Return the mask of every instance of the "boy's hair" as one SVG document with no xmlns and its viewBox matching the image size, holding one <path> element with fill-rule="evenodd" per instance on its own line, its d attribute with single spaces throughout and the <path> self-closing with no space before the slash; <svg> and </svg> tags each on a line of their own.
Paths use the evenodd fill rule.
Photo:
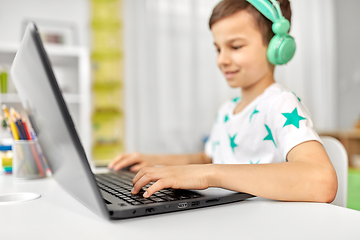
<svg viewBox="0 0 360 240">
<path fill-rule="evenodd" d="M 253 16 L 260 31 L 263 37 L 263 41 L 265 45 L 268 45 L 274 34 L 272 30 L 272 24 L 274 24 L 248 2 L 245 0 L 223 0 L 215 7 L 209 21 L 209 28 L 211 29 L 213 25 L 218 21 L 229 16 L 234 14 L 240 11 L 245 10 Z M 291 8 L 289 0 L 278 0 L 283 15 L 291 24 L 291 14 L 292 16 Z"/>
</svg>

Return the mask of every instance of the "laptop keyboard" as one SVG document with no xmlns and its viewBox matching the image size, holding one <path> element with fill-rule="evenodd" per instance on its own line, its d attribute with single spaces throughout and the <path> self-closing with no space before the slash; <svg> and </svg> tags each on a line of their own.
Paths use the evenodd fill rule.
<svg viewBox="0 0 360 240">
<path fill-rule="evenodd" d="M 114 173 L 110 173 L 100 174 L 95 175 L 96 180 L 98 185 L 100 189 L 132 205 L 139 205 L 157 203 L 180 200 L 196 198 L 202 197 L 202 195 L 191 191 L 186 190 L 170 189 L 164 189 L 155 193 L 149 198 L 144 198 L 142 195 L 151 184 L 147 184 L 139 193 L 135 195 L 131 193 L 133 186 L 132 180 L 134 176 L 133 174 L 129 172 Z"/>
</svg>

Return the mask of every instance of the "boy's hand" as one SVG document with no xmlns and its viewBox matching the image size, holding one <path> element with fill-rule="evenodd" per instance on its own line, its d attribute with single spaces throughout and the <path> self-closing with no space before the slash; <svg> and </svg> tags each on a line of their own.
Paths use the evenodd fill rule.
<svg viewBox="0 0 360 240">
<path fill-rule="evenodd" d="M 133 194 L 137 194 L 141 189 L 144 186 L 151 182 L 156 182 L 146 190 L 143 196 L 147 198 L 156 192 L 161 190 L 165 188 L 202 190 L 215 185 L 211 184 L 211 178 L 213 169 L 212 164 L 200 165 L 169 166 L 167 167 L 147 167 L 140 170 L 134 178 L 133 181 L 134 186 L 132 192 Z"/>
<path fill-rule="evenodd" d="M 118 171 L 126 167 L 132 166 L 129 171 L 136 172 L 137 172 L 144 167 L 154 166 L 158 164 L 156 164 L 154 159 L 147 155 L 142 154 L 135 152 L 134 153 L 122 154 L 117 156 L 112 162 L 108 164 L 108 168 L 113 170 Z"/>
</svg>

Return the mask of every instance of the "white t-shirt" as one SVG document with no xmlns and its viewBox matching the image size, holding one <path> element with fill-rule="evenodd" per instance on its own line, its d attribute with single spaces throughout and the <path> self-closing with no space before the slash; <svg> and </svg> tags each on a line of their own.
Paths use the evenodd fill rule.
<svg viewBox="0 0 360 240">
<path fill-rule="evenodd" d="M 227 102 L 222 106 L 218 112 L 212 128 L 211 134 L 205 146 L 205 152 L 208 157 L 212 158 L 213 163 L 218 164 L 256 164 L 285 162 L 288 152 L 294 147 L 301 143 L 312 140 L 321 141 L 318 135 L 314 130 L 310 115 L 306 107 L 302 104 L 300 99 L 294 94 L 278 83 L 274 83 L 248 105 L 240 112 L 234 115 L 235 108 L 241 99 L 237 98 Z"/>
</svg>

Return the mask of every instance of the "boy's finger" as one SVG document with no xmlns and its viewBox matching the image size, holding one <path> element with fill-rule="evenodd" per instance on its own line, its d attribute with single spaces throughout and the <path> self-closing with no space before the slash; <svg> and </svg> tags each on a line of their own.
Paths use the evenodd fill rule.
<svg viewBox="0 0 360 240">
<path fill-rule="evenodd" d="M 121 170 L 121 169 L 129 166 L 134 165 L 134 164 L 139 162 L 139 159 L 131 157 L 125 157 L 127 158 L 123 158 L 120 162 L 119 160 L 113 167 L 114 170 L 116 171 Z"/>
<path fill-rule="evenodd" d="M 116 156 L 113 161 L 112 161 L 108 164 L 108 168 L 111 168 L 109 169 L 113 168 L 113 167 L 116 163 L 120 161 L 126 156 L 128 155 L 126 154 L 121 154 L 117 156 Z"/>
<path fill-rule="evenodd" d="M 151 182 L 150 178 L 149 178 L 145 175 L 144 175 L 135 183 L 131 192 L 133 194 L 137 194 L 142 188 L 144 186 Z"/>
<path fill-rule="evenodd" d="M 109 163 L 107 167 L 110 169 L 111 169 L 117 164 L 119 160 L 113 160 L 113 161 Z"/>
<path fill-rule="evenodd" d="M 149 197 L 156 192 L 157 192 L 165 188 L 171 188 L 172 185 L 171 184 L 169 179 L 161 179 L 157 181 L 153 184 L 153 185 L 149 187 L 143 195 L 143 197 L 147 198 Z"/>
<path fill-rule="evenodd" d="M 110 169 L 118 162 L 118 159 L 115 159 L 113 160 L 109 163 L 107 167 Z"/>
<path fill-rule="evenodd" d="M 144 163 L 140 163 L 138 164 L 137 164 L 130 168 L 130 171 L 133 172 L 137 172 L 141 170 L 142 168 L 146 167 L 146 164 Z"/>
<path fill-rule="evenodd" d="M 140 170 L 135 176 L 132 181 L 133 183 L 134 186 L 138 180 L 144 175 L 146 174 L 149 168 L 144 168 Z"/>
</svg>

